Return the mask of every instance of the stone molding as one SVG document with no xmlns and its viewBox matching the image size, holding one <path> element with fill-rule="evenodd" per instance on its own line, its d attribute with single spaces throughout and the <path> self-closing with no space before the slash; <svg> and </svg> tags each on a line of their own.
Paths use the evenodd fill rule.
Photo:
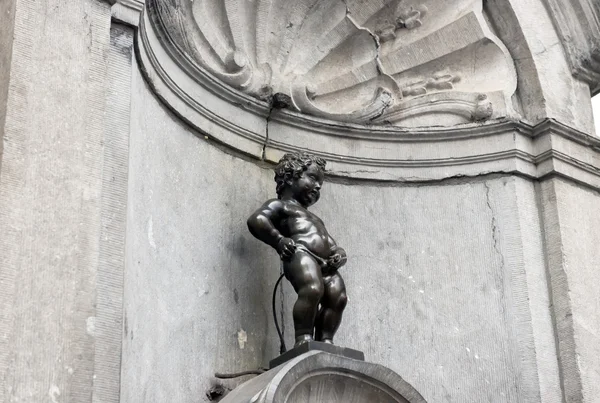
<svg viewBox="0 0 600 403">
<path fill-rule="evenodd" d="M 600 188 L 599 140 L 551 119 L 546 120 L 536 126 L 525 123 L 517 116 L 491 118 L 486 121 L 425 127 L 401 128 L 392 124 L 354 123 L 341 115 L 335 118 L 312 116 L 290 109 L 274 109 L 266 102 L 249 93 L 232 88 L 230 76 L 227 80 L 218 79 L 195 61 L 200 55 L 191 56 L 192 47 L 182 50 L 182 31 L 168 31 L 169 21 L 186 21 L 180 14 L 193 13 L 192 9 L 168 7 L 159 0 L 149 0 L 143 12 L 136 40 L 136 53 L 143 74 L 155 93 L 170 109 L 207 138 L 226 145 L 246 155 L 274 163 L 286 152 L 303 149 L 311 151 L 329 160 L 330 175 L 339 177 L 372 180 L 406 182 L 436 181 L 454 177 L 498 173 L 515 173 L 535 179 L 557 174 L 595 188 Z M 410 99 L 402 100 L 406 104 L 400 115 L 422 115 L 438 124 L 430 105 L 445 104 L 446 110 L 469 120 L 481 120 L 489 114 L 487 102 L 491 96 L 495 106 L 502 103 L 502 95 L 450 92 L 441 92 L 422 95 L 429 106 L 424 106 Z M 382 91 L 378 100 L 385 103 L 384 95 Z M 472 18 L 474 14 L 467 13 L 463 18 Z"/>
<path fill-rule="evenodd" d="M 241 385 L 223 399 L 221 403 L 260 403 L 283 402 L 287 403 L 306 402 L 331 402 L 352 401 L 357 403 L 379 401 L 403 403 L 426 403 L 424 398 L 411 386 L 393 371 L 380 365 L 351 359 L 318 351 L 311 351 L 273 369 Z"/>
<path fill-rule="evenodd" d="M 589 83 L 593 94 L 600 92 L 600 3 L 596 0 L 544 0 L 549 11 L 566 53 L 574 76 Z"/>
<path fill-rule="evenodd" d="M 138 12 L 142 10 L 144 5 L 144 0 L 108 0 L 113 4 L 118 4 L 124 7 L 125 7 L 138 11 Z"/>
<path fill-rule="evenodd" d="M 150 52 L 159 53 L 161 47 L 194 80 L 207 87 L 220 87 L 219 93 L 237 103 L 245 103 L 248 98 L 266 104 L 276 92 L 290 96 L 290 108 L 303 114 L 345 123 L 415 127 L 430 125 L 433 118 L 438 124 L 448 126 L 493 118 L 516 117 L 517 111 L 512 98 L 518 85 L 514 62 L 507 48 L 494 33 L 484 12 L 482 0 L 458 0 L 451 4 L 443 0 L 426 0 L 422 2 L 391 0 L 375 0 L 367 4 L 361 0 L 333 0 L 328 2 L 275 0 L 211 2 L 191 2 L 187 0 L 147 0 L 145 10 L 145 23 L 140 29 L 155 31 L 154 39 L 143 42 Z"/>
<path fill-rule="evenodd" d="M 113 5 L 111 9 L 111 16 L 113 20 L 135 27 L 139 26 L 140 14 L 144 6 L 144 0 L 110 0 Z"/>
<path fill-rule="evenodd" d="M 536 126 L 514 120 L 497 120 L 446 127 L 410 128 L 353 124 L 312 117 L 288 110 L 271 110 L 266 103 L 248 95 L 232 92 L 231 88 L 217 80 L 210 80 L 199 71 L 190 72 L 168 53 L 168 48 L 149 45 L 158 41 L 155 30 L 143 26 L 150 23 L 144 12 L 138 33 L 136 51 L 143 74 L 158 97 L 181 118 L 208 138 L 227 145 L 240 152 L 258 159 L 275 162 L 286 152 L 306 148 L 330 161 L 330 175 L 361 179 L 410 182 L 432 181 L 461 176 L 473 176 L 492 173 L 519 173 L 530 178 L 540 178 L 555 173 L 600 189 L 600 140 L 552 120 L 547 120 Z"/>
</svg>

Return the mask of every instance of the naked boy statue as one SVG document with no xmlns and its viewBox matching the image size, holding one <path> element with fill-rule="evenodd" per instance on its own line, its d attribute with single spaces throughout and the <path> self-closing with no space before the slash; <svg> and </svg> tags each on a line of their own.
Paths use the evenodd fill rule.
<svg viewBox="0 0 600 403">
<path fill-rule="evenodd" d="M 341 322 L 342 316 L 347 300 L 344 282 L 338 271 L 346 262 L 346 253 L 328 233 L 322 220 L 307 209 L 319 200 L 323 182 L 326 162 L 321 158 L 305 153 L 291 153 L 283 155 L 275 170 L 276 191 L 279 198 L 266 201 L 248 220 L 249 231 L 258 239 L 273 247 L 279 254 L 283 262 L 285 276 L 299 295 L 292 312 L 295 330 L 295 347 L 312 340 L 333 343 L 333 337 Z"/>
</svg>

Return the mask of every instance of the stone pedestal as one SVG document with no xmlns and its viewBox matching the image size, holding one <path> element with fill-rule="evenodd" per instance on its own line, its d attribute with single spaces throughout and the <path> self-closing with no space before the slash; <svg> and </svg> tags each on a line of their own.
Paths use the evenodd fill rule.
<svg viewBox="0 0 600 403">
<path fill-rule="evenodd" d="M 294 358 L 309 352 L 312 351 L 321 351 L 357 360 L 364 361 L 365 357 L 363 352 L 353 349 L 316 341 L 310 341 L 292 349 L 271 360 L 269 366 L 272 369 Z"/>
<path fill-rule="evenodd" d="M 340 403 L 344 402 L 367 403 L 375 402 L 386 403 L 426 403 L 425 399 L 416 390 L 393 371 L 383 366 L 346 357 L 313 350 L 303 354 L 243 384 L 234 390 L 223 399 L 221 403 L 267 403 L 272 402 L 299 403 L 312 402 Z"/>
</svg>

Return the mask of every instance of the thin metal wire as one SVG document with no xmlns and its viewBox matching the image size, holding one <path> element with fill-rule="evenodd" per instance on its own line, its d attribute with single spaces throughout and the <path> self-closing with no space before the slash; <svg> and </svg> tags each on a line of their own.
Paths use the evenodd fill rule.
<svg viewBox="0 0 600 403">
<path fill-rule="evenodd" d="M 283 271 L 283 261 L 280 270 L 280 276 L 277 281 L 274 288 L 272 298 L 272 306 L 273 318 L 278 335 L 280 342 L 280 354 L 284 354 L 287 350 L 284 337 L 282 330 L 279 325 L 277 317 L 276 308 L 276 301 L 277 289 L 282 280 L 284 276 Z"/>
</svg>

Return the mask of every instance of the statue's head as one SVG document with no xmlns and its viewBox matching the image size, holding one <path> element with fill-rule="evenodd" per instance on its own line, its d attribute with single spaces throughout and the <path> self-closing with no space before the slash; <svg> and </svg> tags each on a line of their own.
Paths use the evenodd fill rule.
<svg viewBox="0 0 600 403">
<path fill-rule="evenodd" d="M 281 159 L 275 169 L 276 191 L 279 199 L 285 196 L 292 197 L 305 207 L 307 207 L 317 202 L 320 197 L 320 190 L 323 183 L 326 163 L 324 159 L 308 153 L 295 152 L 285 154 Z"/>
</svg>

